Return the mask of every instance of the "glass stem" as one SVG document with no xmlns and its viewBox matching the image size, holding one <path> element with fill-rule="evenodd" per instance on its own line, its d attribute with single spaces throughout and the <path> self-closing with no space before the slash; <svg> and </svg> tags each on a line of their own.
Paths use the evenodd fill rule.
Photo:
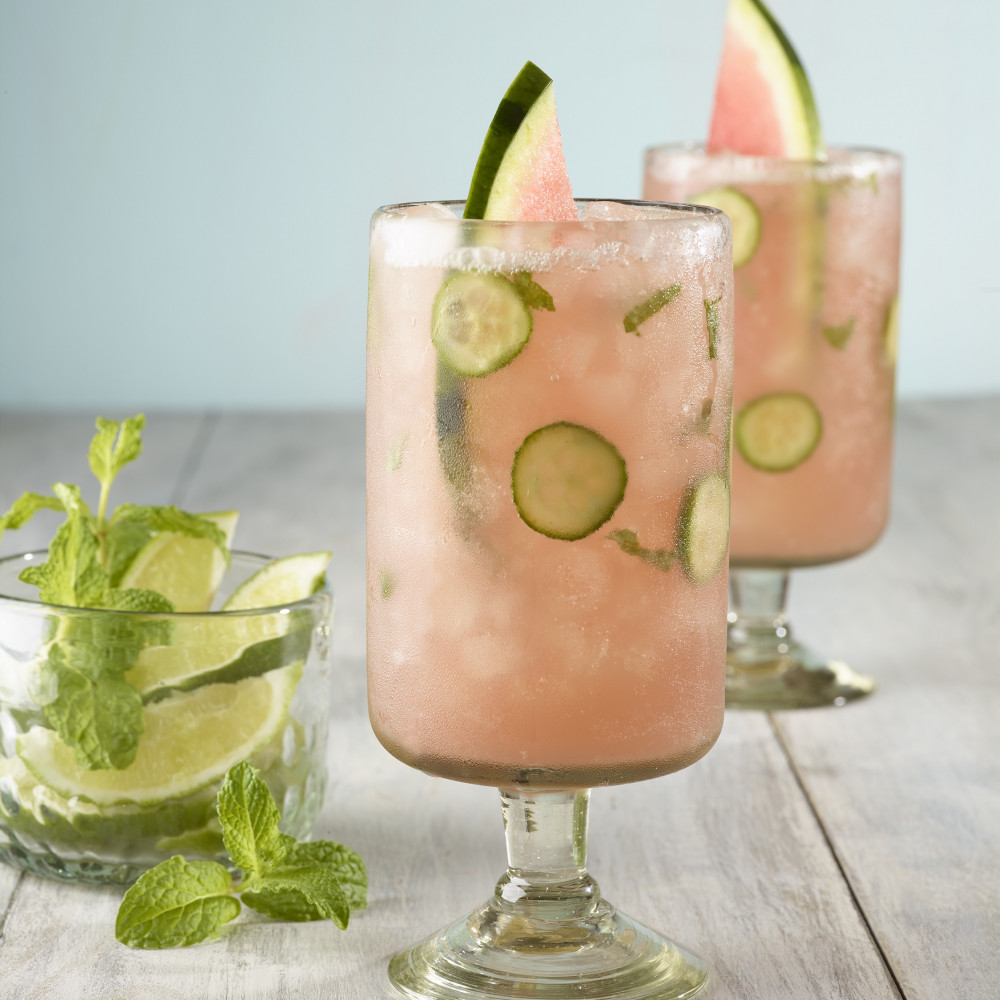
<svg viewBox="0 0 1000 1000">
<path fill-rule="evenodd" d="M 594 912 L 600 899 L 599 887 L 586 870 L 589 803 L 590 790 L 541 791 L 529 789 L 513 789 L 500 791 L 508 855 L 508 870 L 497 884 L 494 903 L 499 910 L 511 916 L 554 921 L 580 919 Z"/>
<path fill-rule="evenodd" d="M 735 651 L 748 660 L 767 660 L 784 656 L 792 645 L 791 629 L 784 612 L 789 580 L 788 571 L 776 569 L 732 569 L 730 573 L 730 594 L 732 609 L 729 616 L 728 644 L 731 653 Z"/>
</svg>

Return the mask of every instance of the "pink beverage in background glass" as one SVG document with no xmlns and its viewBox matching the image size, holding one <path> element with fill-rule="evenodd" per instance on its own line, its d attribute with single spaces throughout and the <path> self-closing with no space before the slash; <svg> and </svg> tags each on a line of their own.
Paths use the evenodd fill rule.
<svg viewBox="0 0 1000 1000">
<path fill-rule="evenodd" d="M 817 658 L 793 640 L 783 610 L 789 568 L 833 562 L 859 554 L 875 543 L 885 527 L 889 509 L 900 257 L 901 159 L 892 152 L 830 148 L 826 159 L 800 160 L 706 152 L 697 147 L 676 145 L 647 150 L 644 196 L 716 204 L 732 217 L 734 235 L 736 362 L 733 425 L 731 588 L 734 609 L 730 615 L 727 690 L 728 704 L 780 708 L 841 703 L 869 692 L 874 684 L 842 663 Z"/>
<path fill-rule="evenodd" d="M 580 222 L 512 223 L 460 220 L 461 205 L 394 206 L 375 213 L 371 233 L 367 407 L 369 704 L 375 734 L 397 758 L 436 775 L 501 786 L 578 787 L 640 780 L 687 766 L 706 752 L 719 734 L 723 713 L 732 299 L 729 229 L 722 214 L 688 208 L 580 202 Z M 484 372 L 475 371 L 476 336 L 491 337 L 468 318 L 476 309 L 502 316 L 503 329 L 526 328 Z"/>
<path fill-rule="evenodd" d="M 805 162 L 725 154 L 708 156 L 696 149 L 668 145 L 647 152 L 644 196 L 651 199 L 729 201 L 737 248 L 744 247 L 736 269 L 736 363 L 731 560 L 732 567 L 790 567 L 831 562 L 856 555 L 871 546 L 883 531 L 888 515 L 893 415 L 899 259 L 901 162 L 896 155 L 874 151 L 830 149 L 827 161 Z M 785 393 L 768 405 L 770 417 L 754 402 Z"/>
</svg>

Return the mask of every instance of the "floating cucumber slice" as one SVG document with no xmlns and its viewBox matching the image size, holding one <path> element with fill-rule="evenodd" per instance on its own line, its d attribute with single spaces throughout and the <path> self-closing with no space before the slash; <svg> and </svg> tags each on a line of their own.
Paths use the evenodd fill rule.
<svg viewBox="0 0 1000 1000">
<path fill-rule="evenodd" d="M 735 445 L 740 454 L 748 464 L 762 471 L 771 472 L 789 471 L 803 463 L 814 451 L 822 437 L 823 427 L 821 414 L 813 401 L 806 395 L 794 392 L 776 392 L 756 398 L 741 408 L 735 419 Z"/>
<path fill-rule="evenodd" d="M 888 364 L 892 365 L 896 364 L 898 345 L 898 309 L 899 301 L 897 295 L 888 306 L 883 324 L 882 337 L 884 355 Z"/>
<path fill-rule="evenodd" d="M 461 271 L 447 278 L 437 293 L 432 307 L 431 338 L 441 360 L 455 373 L 469 377 L 482 377 L 507 365 L 520 353 L 530 336 L 532 328 L 531 312 L 513 284 L 507 279 L 495 274 Z"/>
<path fill-rule="evenodd" d="M 733 261 L 734 269 L 743 266 L 752 259 L 760 242 L 762 229 L 761 215 L 756 205 L 747 195 L 733 187 L 713 187 L 689 198 L 692 203 L 716 208 L 726 213 L 731 222 L 733 235 Z"/>
<path fill-rule="evenodd" d="M 704 583 L 714 578 L 725 561 L 729 540 L 730 498 L 726 480 L 719 473 L 711 473 L 694 483 L 689 489 L 683 505 L 678 525 L 677 550 L 688 577 L 696 583 Z"/>
<path fill-rule="evenodd" d="M 515 454 L 511 474 L 513 500 L 520 517 L 532 529 L 549 537 L 564 540 L 577 540 L 588 536 L 609 520 L 623 498 L 627 482 L 626 463 L 615 446 L 595 431 L 583 426 L 559 421 L 541 428 L 527 436 Z"/>
</svg>

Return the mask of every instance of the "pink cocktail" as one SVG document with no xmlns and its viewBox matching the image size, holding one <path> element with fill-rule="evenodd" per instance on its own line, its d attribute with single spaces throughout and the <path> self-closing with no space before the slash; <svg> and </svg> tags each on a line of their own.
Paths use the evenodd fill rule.
<svg viewBox="0 0 1000 1000">
<path fill-rule="evenodd" d="M 736 321 L 731 582 L 735 610 L 730 632 L 728 702 L 783 707 L 845 700 L 871 690 L 871 682 L 838 663 L 814 659 L 791 639 L 782 608 L 789 568 L 834 562 L 866 551 L 882 534 L 888 515 L 893 420 L 900 240 L 901 160 L 894 154 L 868 150 L 831 149 L 826 160 L 798 161 L 724 153 L 708 155 L 696 147 L 666 146 L 647 151 L 644 196 L 715 204 L 729 212 L 734 224 Z"/>
<path fill-rule="evenodd" d="M 508 959 L 480 941 L 481 928 L 540 915 L 529 875 L 513 860 L 536 852 L 543 827 L 547 853 L 546 897 L 569 922 L 558 933 L 571 936 L 602 920 L 614 947 L 579 946 L 575 974 L 608 977 L 610 992 L 628 984 L 622 967 L 667 955 L 656 937 L 603 903 L 580 861 L 588 787 L 651 778 L 691 764 L 712 746 L 721 728 L 724 704 L 733 303 L 730 230 L 724 214 L 688 207 L 579 202 L 580 221 L 511 223 L 460 219 L 461 205 L 396 206 L 378 211 L 372 220 L 367 383 L 368 663 L 370 718 L 378 738 L 398 759 L 433 774 L 501 787 L 508 821 L 508 847 L 520 880 L 516 897 L 500 888 L 494 901 L 435 940 L 433 959 L 420 947 L 395 962 L 390 975 L 405 993 L 409 965 L 421 967 L 445 954 L 462 968 L 469 953 L 501 979 Z M 545 982 L 554 948 L 520 926 L 520 965 Z M 704 979 L 704 966 L 678 957 L 676 968 L 687 997 Z M 563 863 L 574 871 L 556 893 L 553 872 Z"/>
</svg>

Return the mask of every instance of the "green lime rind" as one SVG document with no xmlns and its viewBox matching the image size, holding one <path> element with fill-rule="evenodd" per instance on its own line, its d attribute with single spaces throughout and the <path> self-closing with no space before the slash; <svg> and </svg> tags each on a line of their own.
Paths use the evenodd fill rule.
<svg viewBox="0 0 1000 1000">
<path fill-rule="evenodd" d="M 726 479 L 718 473 L 709 473 L 690 486 L 683 502 L 677 528 L 677 553 L 688 577 L 694 582 L 700 584 L 707 583 L 716 576 L 725 562 L 728 551 L 730 516 L 730 494 Z"/>
<path fill-rule="evenodd" d="M 510 171 L 510 165 L 505 165 L 504 161 L 519 131 L 535 108 L 537 113 L 546 111 L 545 106 L 536 108 L 542 96 L 552 85 L 552 79 L 529 60 L 522 68 L 504 95 L 490 124 L 474 172 L 463 216 L 468 219 L 483 219 L 488 217 L 487 210 L 491 197 L 496 195 L 495 187 L 498 175 Z"/>
<path fill-rule="evenodd" d="M 225 601 L 221 611 L 257 610 L 277 607 L 305 599 L 318 592 L 324 586 L 326 570 L 333 555 L 328 550 L 313 553 L 299 554 L 273 559 L 241 583 Z"/>
<path fill-rule="evenodd" d="M 629 310 L 623 319 L 623 326 L 625 331 L 639 336 L 639 326 L 676 299 L 682 289 L 682 284 L 677 282 L 653 292 L 645 299 Z"/>
<path fill-rule="evenodd" d="M 592 429 L 570 422 L 558 422 L 537 429 L 526 437 L 515 454 L 511 472 L 511 486 L 514 504 L 523 522 L 533 530 L 553 539 L 572 541 L 589 536 L 609 520 L 623 499 L 628 479 L 626 463 L 615 445 Z"/>
<path fill-rule="evenodd" d="M 810 397 L 798 392 L 776 392 L 761 396 L 744 405 L 737 413 L 734 424 L 734 444 L 741 457 L 754 468 L 766 472 L 786 472 L 798 467 L 810 457 L 818 446 L 823 434 L 823 423 L 821 413 Z"/>
<path fill-rule="evenodd" d="M 711 188 L 690 196 L 689 200 L 695 204 L 717 208 L 728 216 L 731 224 L 733 245 L 733 265 L 735 270 L 744 266 L 753 258 L 760 244 L 763 226 L 761 214 L 755 202 L 740 190 L 730 186 L 721 186 Z"/>
<path fill-rule="evenodd" d="M 529 341 L 533 324 L 531 311 L 513 283 L 500 275 L 481 272 L 458 271 L 446 279 L 434 299 L 431 318 L 431 339 L 442 362 L 455 373 L 464 377 L 483 377 L 511 363 Z"/>
</svg>

